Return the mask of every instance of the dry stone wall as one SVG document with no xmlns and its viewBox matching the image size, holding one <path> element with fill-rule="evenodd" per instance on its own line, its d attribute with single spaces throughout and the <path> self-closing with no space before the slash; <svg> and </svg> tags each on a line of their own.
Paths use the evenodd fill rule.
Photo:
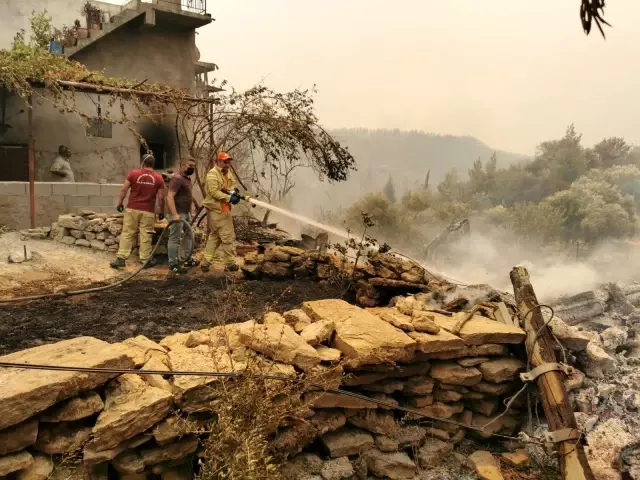
<svg viewBox="0 0 640 480">
<path fill-rule="evenodd" d="M 262 253 L 250 252 L 245 255 L 242 270 L 246 278 L 255 279 L 265 278 L 276 279 L 305 278 L 311 277 L 319 280 L 344 279 L 355 280 L 357 289 L 356 296 L 358 304 L 364 307 L 374 307 L 388 304 L 391 298 L 401 293 L 429 292 L 435 289 L 441 289 L 444 285 L 416 263 L 390 254 L 377 254 L 359 259 L 355 272 L 353 262 L 338 252 L 327 253 L 316 251 L 307 251 L 292 247 L 270 246 Z"/>
<path fill-rule="evenodd" d="M 0 369 L 0 476 L 15 475 L 19 478 L 45 478 L 58 457 L 80 452 L 84 471 L 93 477 L 145 478 L 156 473 L 164 478 L 192 478 L 205 434 L 189 433 L 179 427 L 185 422 L 211 422 L 223 398 L 212 397 L 212 387 L 220 378 L 171 375 L 172 370 L 244 372 L 258 359 L 263 371 L 291 377 L 322 378 L 328 387 L 338 387 L 359 396 L 346 396 L 314 387 L 305 390 L 300 399 L 308 408 L 306 418 L 286 422 L 271 439 L 272 452 L 290 459 L 285 470 L 286 478 L 302 478 L 301 470 L 322 479 L 351 478 L 357 471 L 369 478 L 413 478 L 417 469 L 438 466 L 469 433 L 465 428 L 436 420 L 423 427 L 413 422 L 423 415 L 456 421 L 463 425 L 479 427 L 492 423 L 485 433 L 471 436 L 487 437 L 492 433 L 515 434 L 521 420 L 517 408 L 501 418 L 496 417 L 504 399 L 519 388 L 518 373 L 523 370 L 522 356 L 525 333 L 510 320 L 502 322 L 481 312 L 469 319 L 457 335 L 451 330 L 464 313 L 434 311 L 424 297 L 395 298 L 394 306 L 363 309 L 339 300 L 323 300 L 303 303 L 302 308 L 279 314 L 272 312 L 255 321 L 172 335 L 157 343 L 141 336 L 114 345 L 85 336 L 0 357 L 7 362 L 162 371 L 166 375 L 94 374 L 16 369 Z M 396 406 L 411 409 L 411 413 L 396 410 Z"/>
</svg>

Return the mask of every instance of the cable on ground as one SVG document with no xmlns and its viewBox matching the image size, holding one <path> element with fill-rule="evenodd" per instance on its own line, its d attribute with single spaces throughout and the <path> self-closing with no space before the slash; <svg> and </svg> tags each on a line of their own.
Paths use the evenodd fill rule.
<svg viewBox="0 0 640 480">
<path fill-rule="evenodd" d="M 182 371 L 165 371 L 107 368 L 101 368 L 47 365 L 10 362 L 0 362 L 0 368 L 16 368 L 38 370 L 104 374 L 121 374 L 187 376 L 238 378 L 244 377 L 291 382 L 299 381 L 298 378 L 276 375 L 239 372 Z M 437 421 L 482 433 L 488 424 L 481 428 L 476 427 L 448 419 L 429 416 L 416 409 L 400 406 L 387 401 L 372 398 L 353 392 L 331 387 L 315 382 L 307 382 L 310 386 L 321 389 L 326 392 L 346 396 L 365 401 L 384 407 L 420 417 L 418 420 L 426 419 L 432 421 Z M 491 436 L 512 440 L 520 440 L 519 438 L 505 435 L 491 434 Z M 537 439 L 532 439 L 530 443 L 544 443 Z"/>
<path fill-rule="evenodd" d="M 173 223 L 182 222 L 185 228 L 186 234 L 190 236 L 192 240 L 191 245 L 191 252 L 185 252 L 185 256 L 188 258 L 192 255 L 195 247 L 195 234 L 189 222 L 182 220 L 172 220 L 160 235 L 153 249 L 149 258 L 136 270 L 126 277 L 114 283 L 102 286 L 72 291 L 63 291 L 54 293 L 4 299 L 0 299 L 0 304 L 18 303 L 18 302 L 38 300 L 50 298 L 65 298 L 73 296 L 104 291 L 121 285 L 129 281 L 139 274 L 154 257 L 154 255 L 159 246 L 162 239 L 169 230 L 169 228 Z"/>
</svg>

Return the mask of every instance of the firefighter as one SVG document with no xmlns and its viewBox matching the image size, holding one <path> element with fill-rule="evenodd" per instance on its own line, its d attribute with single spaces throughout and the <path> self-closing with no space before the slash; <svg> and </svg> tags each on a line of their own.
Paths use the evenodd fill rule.
<svg viewBox="0 0 640 480">
<path fill-rule="evenodd" d="M 217 266 L 224 267 L 225 271 L 232 272 L 238 270 L 234 248 L 235 234 L 231 210 L 241 199 L 236 187 L 236 183 L 231 170 L 230 165 L 233 160 L 232 156 L 225 152 L 220 152 L 217 157 L 217 165 L 207 173 L 205 185 L 206 196 L 202 204 L 207 210 L 209 236 L 205 247 L 203 261 L 201 267 L 203 271 L 208 271 L 212 263 Z"/>
</svg>

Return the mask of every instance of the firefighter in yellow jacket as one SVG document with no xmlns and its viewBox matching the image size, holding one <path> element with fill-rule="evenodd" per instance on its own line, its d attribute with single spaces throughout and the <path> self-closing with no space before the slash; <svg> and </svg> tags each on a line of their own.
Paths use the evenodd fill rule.
<svg viewBox="0 0 640 480">
<path fill-rule="evenodd" d="M 217 157 L 217 165 L 207 173 L 205 185 L 206 197 L 202 204 L 208 210 L 208 226 L 209 234 L 204 253 L 204 260 L 201 266 L 203 271 L 208 271 L 211 263 L 222 266 L 228 271 L 238 271 L 238 266 L 235 261 L 235 233 L 231 210 L 232 206 L 238 203 L 241 198 L 236 188 L 236 183 L 229 164 L 233 159 L 230 155 L 224 152 L 220 152 Z"/>
</svg>

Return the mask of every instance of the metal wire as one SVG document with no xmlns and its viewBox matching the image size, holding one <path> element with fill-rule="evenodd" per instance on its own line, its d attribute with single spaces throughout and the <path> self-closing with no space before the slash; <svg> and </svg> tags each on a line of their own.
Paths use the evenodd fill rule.
<svg viewBox="0 0 640 480">
<path fill-rule="evenodd" d="M 278 375 L 260 374 L 241 372 L 181 371 L 167 371 L 84 367 L 62 366 L 7 362 L 0 361 L 0 368 L 13 368 L 39 370 L 105 374 L 121 374 L 188 376 L 239 378 L 258 378 L 266 380 L 273 380 L 291 382 L 296 382 L 300 379 Z M 426 419 L 445 423 L 481 433 L 485 433 L 483 429 L 452 420 L 425 415 L 420 410 L 399 406 L 391 402 L 375 399 L 353 392 L 331 387 L 315 382 L 307 382 L 311 386 L 322 389 L 326 392 L 346 396 L 365 401 L 384 407 L 420 417 L 420 419 Z M 495 434 L 491 434 L 491 436 L 513 440 L 518 440 L 517 437 Z M 531 443 L 538 443 L 537 439 Z"/>
</svg>

